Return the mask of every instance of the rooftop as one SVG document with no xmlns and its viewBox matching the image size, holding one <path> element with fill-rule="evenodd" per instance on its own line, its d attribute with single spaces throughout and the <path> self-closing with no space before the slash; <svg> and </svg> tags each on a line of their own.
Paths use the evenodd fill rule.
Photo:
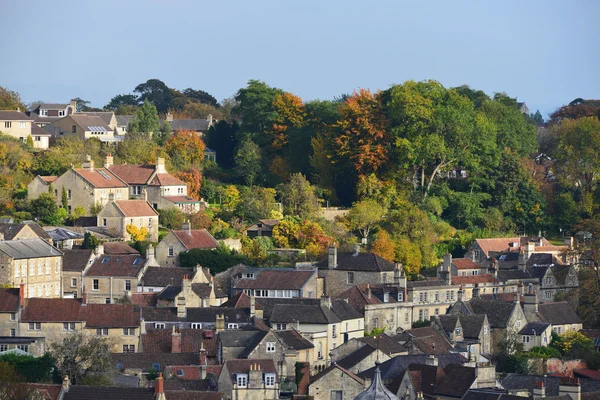
<svg viewBox="0 0 600 400">
<path fill-rule="evenodd" d="M 145 200 L 116 200 L 114 203 L 115 205 L 125 217 L 148 217 L 157 216 L 158 214 L 150 204 Z"/>
<path fill-rule="evenodd" d="M 109 277 L 113 276 L 118 277 L 137 277 L 146 262 L 146 259 L 138 255 L 119 255 L 115 256 L 103 255 L 96 259 L 86 274 L 86 276 L 95 277 Z"/>
<path fill-rule="evenodd" d="M 63 255 L 60 251 L 49 244 L 44 240 L 40 238 L 34 238 L 36 239 L 6 240 L 0 241 L 0 252 L 5 254 L 14 259 L 30 259 L 34 258 L 57 257 Z"/>
<path fill-rule="evenodd" d="M 217 240 L 205 229 L 199 230 L 172 230 L 173 233 L 181 242 L 188 250 L 196 248 L 203 249 L 212 249 L 217 248 L 219 244 Z"/>
</svg>

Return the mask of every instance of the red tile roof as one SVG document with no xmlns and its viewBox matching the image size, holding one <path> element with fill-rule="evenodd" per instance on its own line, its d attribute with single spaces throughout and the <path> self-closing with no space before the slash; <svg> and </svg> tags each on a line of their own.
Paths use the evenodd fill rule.
<svg viewBox="0 0 600 400">
<path fill-rule="evenodd" d="M 452 264 L 459 270 L 466 269 L 478 269 L 481 267 L 476 263 L 468 258 L 457 258 L 452 260 Z"/>
<path fill-rule="evenodd" d="M 125 242 L 108 242 L 103 244 L 104 250 L 104 254 L 113 255 L 140 254 L 139 251 L 129 245 Z"/>
<path fill-rule="evenodd" d="M 202 345 L 207 351 L 207 357 L 216 357 L 217 354 L 216 335 L 211 338 L 204 337 L 204 330 L 196 329 L 181 329 L 181 352 L 186 353 L 198 353 Z M 149 330 L 142 337 L 143 352 L 155 354 L 158 353 L 172 353 L 172 330 Z"/>
<path fill-rule="evenodd" d="M 223 307 L 243 308 L 245 309 L 250 307 L 250 297 L 243 292 L 241 292 L 236 295 L 229 299 L 229 300 L 222 304 Z M 263 306 L 257 302 L 255 304 L 255 310 L 263 310 Z"/>
<path fill-rule="evenodd" d="M 39 176 L 42 180 L 49 184 L 50 183 L 54 182 L 58 177 L 56 176 Z"/>
<path fill-rule="evenodd" d="M 86 274 L 89 277 L 107 277 L 111 276 L 118 277 L 136 277 L 145 264 L 146 259 L 138 255 L 119 255 L 115 256 L 104 255 L 96 259 Z"/>
<path fill-rule="evenodd" d="M 118 200 L 114 202 L 117 207 L 122 213 L 126 217 L 150 217 L 158 215 L 158 214 L 146 200 Z"/>
<path fill-rule="evenodd" d="M 109 170 L 104 168 L 95 168 L 93 171 L 89 169 L 85 168 L 81 168 L 77 169 L 74 169 L 75 173 L 76 173 L 93 186 L 97 188 L 123 188 L 127 187 L 127 184 L 121 180 Z"/>
<path fill-rule="evenodd" d="M 192 249 L 196 248 L 205 249 L 212 249 L 218 247 L 219 243 L 217 241 L 205 228 L 201 230 L 171 230 L 174 234 L 182 243 L 187 249 Z"/>
<path fill-rule="evenodd" d="M 157 297 L 158 293 L 132 293 L 130 297 L 132 304 L 138 305 L 144 307 L 155 307 L 157 304 Z"/>
<path fill-rule="evenodd" d="M 473 284 L 478 283 L 499 283 L 499 280 L 492 275 L 488 274 L 480 275 L 458 276 L 452 276 L 452 284 L 455 285 Z"/>
<path fill-rule="evenodd" d="M 18 311 L 19 305 L 19 295 L 20 289 L 12 288 L 0 288 L 0 312 L 14 312 Z"/>
<path fill-rule="evenodd" d="M 60 396 L 62 385 L 54 384 L 27 383 L 26 383 L 20 383 L 19 386 L 25 388 L 28 393 L 27 398 L 38 398 L 33 394 L 37 393 L 41 394 L 45 400 L 59 400 Z"/>
<path fill-rule="evenodd" d="M 520 242 L 520 237 L 513 237 L 509 238 L 496 238 L 480 239 L 476 239 L 476 242 L 487 257 L 490 251 L 497 252 L 515 251 L 519 250 Z M 518 243 L 519 245 L 513 248 L 508 245 L 511 243 Z"/>
<path fill-rule="evenodd" d="M 80 299 L 62 299 L 34 298 L 30 298 L 26 300 L 25 306 L 22 312 L 21 321 L 24 322 L 72 322 L 83 321 L 84 317 L 80 311 L 82 306 Z"/>
<path fill-rule="evenodd" d="M 573 371 L 576 376 L 579 376 L 596 380 L 600 380 L 600 370 L 584 369 L 577 369 Z"/>
<path fill-rule="evenodd" d="M 167 173 L 163 173 L 165 174 L 156 174 L 149 184 L 149 185 L 156 186 L 177 186 L 184 185 L 186 184 L 182 181 Z"/>
<path fill-rule="evenodd" d="M 200 380 L 200 366 L 170 365 L 169 366 L 171 369 L 172 374 L 176 375 L 179 379 L 188 380 Z M 183 376 L 179 376 L 178 370 L 183 371 Z"/>
<path fill-rule="evenodd" d="M 135 165 L 124 164 L 120 165 L 113 165 L 109 167 L 111 171 L 125 182 L 131 185 L 142 185 L 146 184 L 155 170 L 155 166 L 145 165 Z"/>
<path fill-rule="evenodd" d="M 139 327 L 140 323 L 140 308 L 132 304 L 89 304 L 85 306 L 82 306 L 82 312 L 85 312 L 86 327 L 91 328 L 116 328 Z"/>
</svg>

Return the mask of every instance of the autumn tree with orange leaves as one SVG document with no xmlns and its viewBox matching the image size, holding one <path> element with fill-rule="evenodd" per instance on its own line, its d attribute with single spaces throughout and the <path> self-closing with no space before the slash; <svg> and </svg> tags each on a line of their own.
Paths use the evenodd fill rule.
<svg viewBox="0 0 600 400">
<path fill-rule="evenodd" d="M 165 144 L 165 149 L 169 155 L 174 168 L 181 171 L 193 167 L 200 168 L 204 157 L 205 144 L 200 137 L 195 131 L 185 130 L 179 130 L 171 135 Z"/>
<path fill-rule="evenodd" d="M 201 196 L 200 192 L 201 188 L 202 176 L 199 170 L 194 167 L 190 167 L 189 169 L 175 173 L 174 175 L 179 179 L 186 183 L 188 196 L 192 197 L 199 200 Z"/>
</svg>

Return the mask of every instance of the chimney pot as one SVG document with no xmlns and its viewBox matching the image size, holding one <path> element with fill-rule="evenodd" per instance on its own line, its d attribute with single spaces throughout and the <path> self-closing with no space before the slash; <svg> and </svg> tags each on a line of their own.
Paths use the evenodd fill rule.
<svg viewBox="0 0 600 400">
<path fill-rule="evenodd" d="M 164 392 L 164 383 L 163 379 L 162 372 L 160 372 L 159 371 L 158 376 L 155 380 L 155 394 L 163 394 Z"/>
</svg>

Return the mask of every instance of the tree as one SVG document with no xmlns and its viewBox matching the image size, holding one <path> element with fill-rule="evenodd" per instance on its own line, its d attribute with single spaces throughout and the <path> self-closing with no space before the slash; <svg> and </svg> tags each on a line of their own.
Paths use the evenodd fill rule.
<svg viewBox="0 0 600 400">
<path fill-rule="evenodd" d="M 89 232 L 85 232 L 84 237 L 84 239 L 82 247 L 84 249 L 91 249 L 95 250 L 97 247 L 99 243 L 98 239 Z"/>
<path fill-rule="evenodd" d="M 395 248 L 394 244 L 386 230 L 381 230 L 377 233 L 376 238 L 372 244 L 371 248 L 371 252 L 378 255 L 383 258 L 390 261 L 394 261 L 396 257 L 395 252 Z"/>
<path fill-rule="evenodd" d="M 159 131 L 154 134 L 153 135 L 153 141 L 159 146 L 164 146 L 165 144 L 171 136 L 172 130 L 171 123 L 170 125 L 169 121 L 164 121 L 163 125 L 162 126 L 159 130 Z"/>
<path fill-rule="evenodd" d="M 14 110 L 19 109 L 23 111 L 27 110 L 26 105 L 22 101 L 20 97 L 19 93 L 16 92 L 4 87 L 0 86 L 0 110 Z"/>
<path fill-rule="evenodd" d="M 209 268 L 212 274 L 215 274 L 226 270 L 240 263 L 248 264 L 249 260 L 246 256 L 239 254 L 223 245 L 219 245 L 215 250 L 192 249 L 186 252 L 182 252 L 180 255 L 180 266 L 186 268 L 192 268 L 199 265 Z"/>
<path fill-rule="evenodd" d="M 238 208 L 238 215 L 242 216 L 245 219 L 252 222 L 262 218 L 269 218 L 271 211 L 276 210 L 277 206 L 275 198 L 277 192 L 272 188 L 253 187 L 251 188 L 242 188 L 240 195 L 240 202 Z"/>
<path fill-rule="evenodd" d="M 574 100 L 568 105 L 561 107 L 550 115 L 550 124 L 557 124 L 566 119 L 578 119 L 592 116 L 600 119 L 600 100 L 584 100 L 579 98 Z"/>
<path fill-rule="evenodd" d="M 239 89 L 234 99 L 239 103 L 233 109 L 234 114 L 238 116 L 242 121 L 242 131 L 250 133 L 262 133 L 268 131 L 272 126 L 278 116 L 272 107 L 276 96 L 283 93 L 282 89 L 273 88 L 269 86 L 264 82 L 257 80 L 250 80 L 246 88 Z"/>
<path fill-rule="evenodd" d="M 134 92 L 139 94 L 138 102 L 149 102 L 153 104 L 160 113 L 166 113 L 169 108 L 172 108 L 174 95 L 171 89 L 166 86 L 163 82 L 157 79 L 151 79 L 139 85 L 134 89 Z"/>
<path fill-rule="evenodd" d="M 236 172 L 249 187 L 261 180 L 261 174 L 262 156 L 260 147 L 249 137 L 247 135 L 241 142 L 236 152 L 234 159 L 235 168 Z"/>
<path fill-rule="evenodd" d="M 203 136 L 207 146 L 217 152 L 217 163 L 224 168 L 229 168 L 233 167 L 234 157 L 234 151 L 237 145 L 237 141 L 236 137 L 239 130 L 239 125 L 235 121 L 231 123 L 224 121 L 220 121 L 209 128 L 208 132 Z"/>
<path fill-rule="evenodd" d="M 354 203 L 348 214 L 347 218 L 350 228 L 359 232 L 364 240 L 367 240 L 371 229 L 382 220 L 387 210 L 375 200 L 369 199 Z"/>
<path fill-rule="evenodd" d="M 188 195 L 189 196 L 195 199 L 201 199 L 200 188 L 201 190 L 202 175 L 198 169 L 194 167 L 191 167 L 185 170 L 175 173 L 175 177 L 181 180 L 186 183 L 187 187 Z"/>
<path fill-rule="evenodd" d="M 544 120 L 542 115 L 539 110 L 536 110 L 536 113 L 532 113 L 530 116 L 530 117 L 535 124 L 539 126 L 544 124 Z"/>
<path fill-rule="evenodd" d="M 406 237 L 401 237 L 396 240 L 395 253 L 395 260 L 403 264 L 403 270 L 406 275 L 414 276 L 418 274 L 423 264 L 423 256 L 418 244 L 411 241 Z"/>
<path fill-rule="evenodd" d="M 171 229 L 180 229 L 185 221 L 185 215 L 179 208 L 175 207 L 163 209 L 159 209 L 159 223 L 166 228 Z"/>
<path fill-rule="evenodd" d="M 17 374 L 27 382 L 47 382 L 52 380 L 52 372 L 54 368 L 55 361 L 49 353 L 45 353 L 42 357 L 34 357 L 30 355 L 22 355 L 13 353 L 9 353 L 0 356 L 0 363 L 6 362 L 12 366 Z"/>
<path fill-rule="evenodd" d="M 67 209 L 68 207 L 68 197 L 67 192 L 65 187 L 63 185 L 61 192 L 61 200 L 62 208 Z"/>
<path fill-rule="evenodd" d="M 130 121 L 127 130 L 129 135 L 132 133 L 141 133 L 151 135 L 158 132 L 160 128 L 160 124 L 157 107 L 146 99 L 145 99 L 142 105 L 137 109 L 135 117 Z"/>
<path fill-rule="evenodd" d="M 222 199 L 223 203 L 222 204 L 223 208 L 227 211 L 233 212 L 238 206 L 240 201 L 240 193 L 238 189 L 233 185 L 228 185 L 223 192 Z"/>
<path fill-rule="evenodd" d="M 303 219 L 309 219 L 315 217 L 319 209 L 319 202 L 315 193 L 315 189 L 301 173 L 291 174 L 289 182 L 281 184 L 277 187 L 281 202 L 283 206 L 285 214 L 292 216 L 297 216 Z"/>
<path fill-rule="evenodd" d="M 77 112 L 96 111 L 103 111 L 100 109 L 95 108 L 89 106 L 91 103 L 78 97 L 77 97 L 70 100 L 75 102 L 76 106 L 76 110 Z"/>
<path fill-rule="evenodd" d="M 136 242 L 141 242 L 145 240 L 149 233 L 146 227 L 138 227 L 134 225 L 129 225 L 129 224 L 126 226 L 126 230 L 129 235 L 131 235 L 132 240 Z"/>
<path fill-rule="evenodd" d="M 181 170 L 193 167 L 200 167 L 204 158 L 205 145 L 201 138 L 195 131 L 184 130 L 180 130 L 171 135 L 171 137 L 165 142 L 165 150 L 170 155 L 172 163 L 176 169 Z"/>
<path fill-rule="evenodd" d="M 44 224 L 55 225 L 61 225 L 60 217 L 59 213 L 59 209 L 54 199 L 49 193 L 43 193 L 36 199 L 31 200 L 30 205 L 30 211 L 34 217 Z"/>
<path fill-rule="evenodd" d="M 56 361 L 56 364 L 62 375 L 68 376 L 73 384 L 80 384 L 82 379 L 90 374 L 104 374 L 108 375 L 113 366 L 110 343 L 106 338 L 88 335 L 78 332 L 67 335 L 62 341 L 55 341 L 50 346 L 50 352 Z"/>
<path fill-rule="evenodd" d="M 183 91 L 183 93 L 187 98 L 192 99 L 204 104 L 209 104 L 215 107 L 219 106 L 217 100 L 213 96 L 206 92 L 201 90 L 196 90 L 188 88 Z"/>
<path fill-rule="evenodd" d="M 151 164 L 155 163 L 160 149 L 156 143 L 148 139 L 147 135 L 143 133 L 128 133 L 125 137 L 125 139 L 117 144 L 115 155 L 116 160 L 118 163 L 137 164 Z"/>
<path fill-rule="evenodd" d="M 139 105 L 138 100 L 136 95 L 130 94 L 121 94 L 112 98 L 108 104 L 104 108 L 108 110 L 115 111 L 115 112 L 124 106 L 136 107 Z"/>
<path fill-rule="evenodd" d="M 78 219 L 86 215 L 86 212 L 85 208 L 81 206 L 76 206 L 71 212 L 71 213 L 68 218 L 70 224 L 74 224 Z"/>
<path fill-rule="evenodd" d="M 26 139 L 26 141 L 27 147 L 31 148 L 35 147 L 34 146 L 33 140 L 31 135 L 28 135 Z"/>
</svg>

